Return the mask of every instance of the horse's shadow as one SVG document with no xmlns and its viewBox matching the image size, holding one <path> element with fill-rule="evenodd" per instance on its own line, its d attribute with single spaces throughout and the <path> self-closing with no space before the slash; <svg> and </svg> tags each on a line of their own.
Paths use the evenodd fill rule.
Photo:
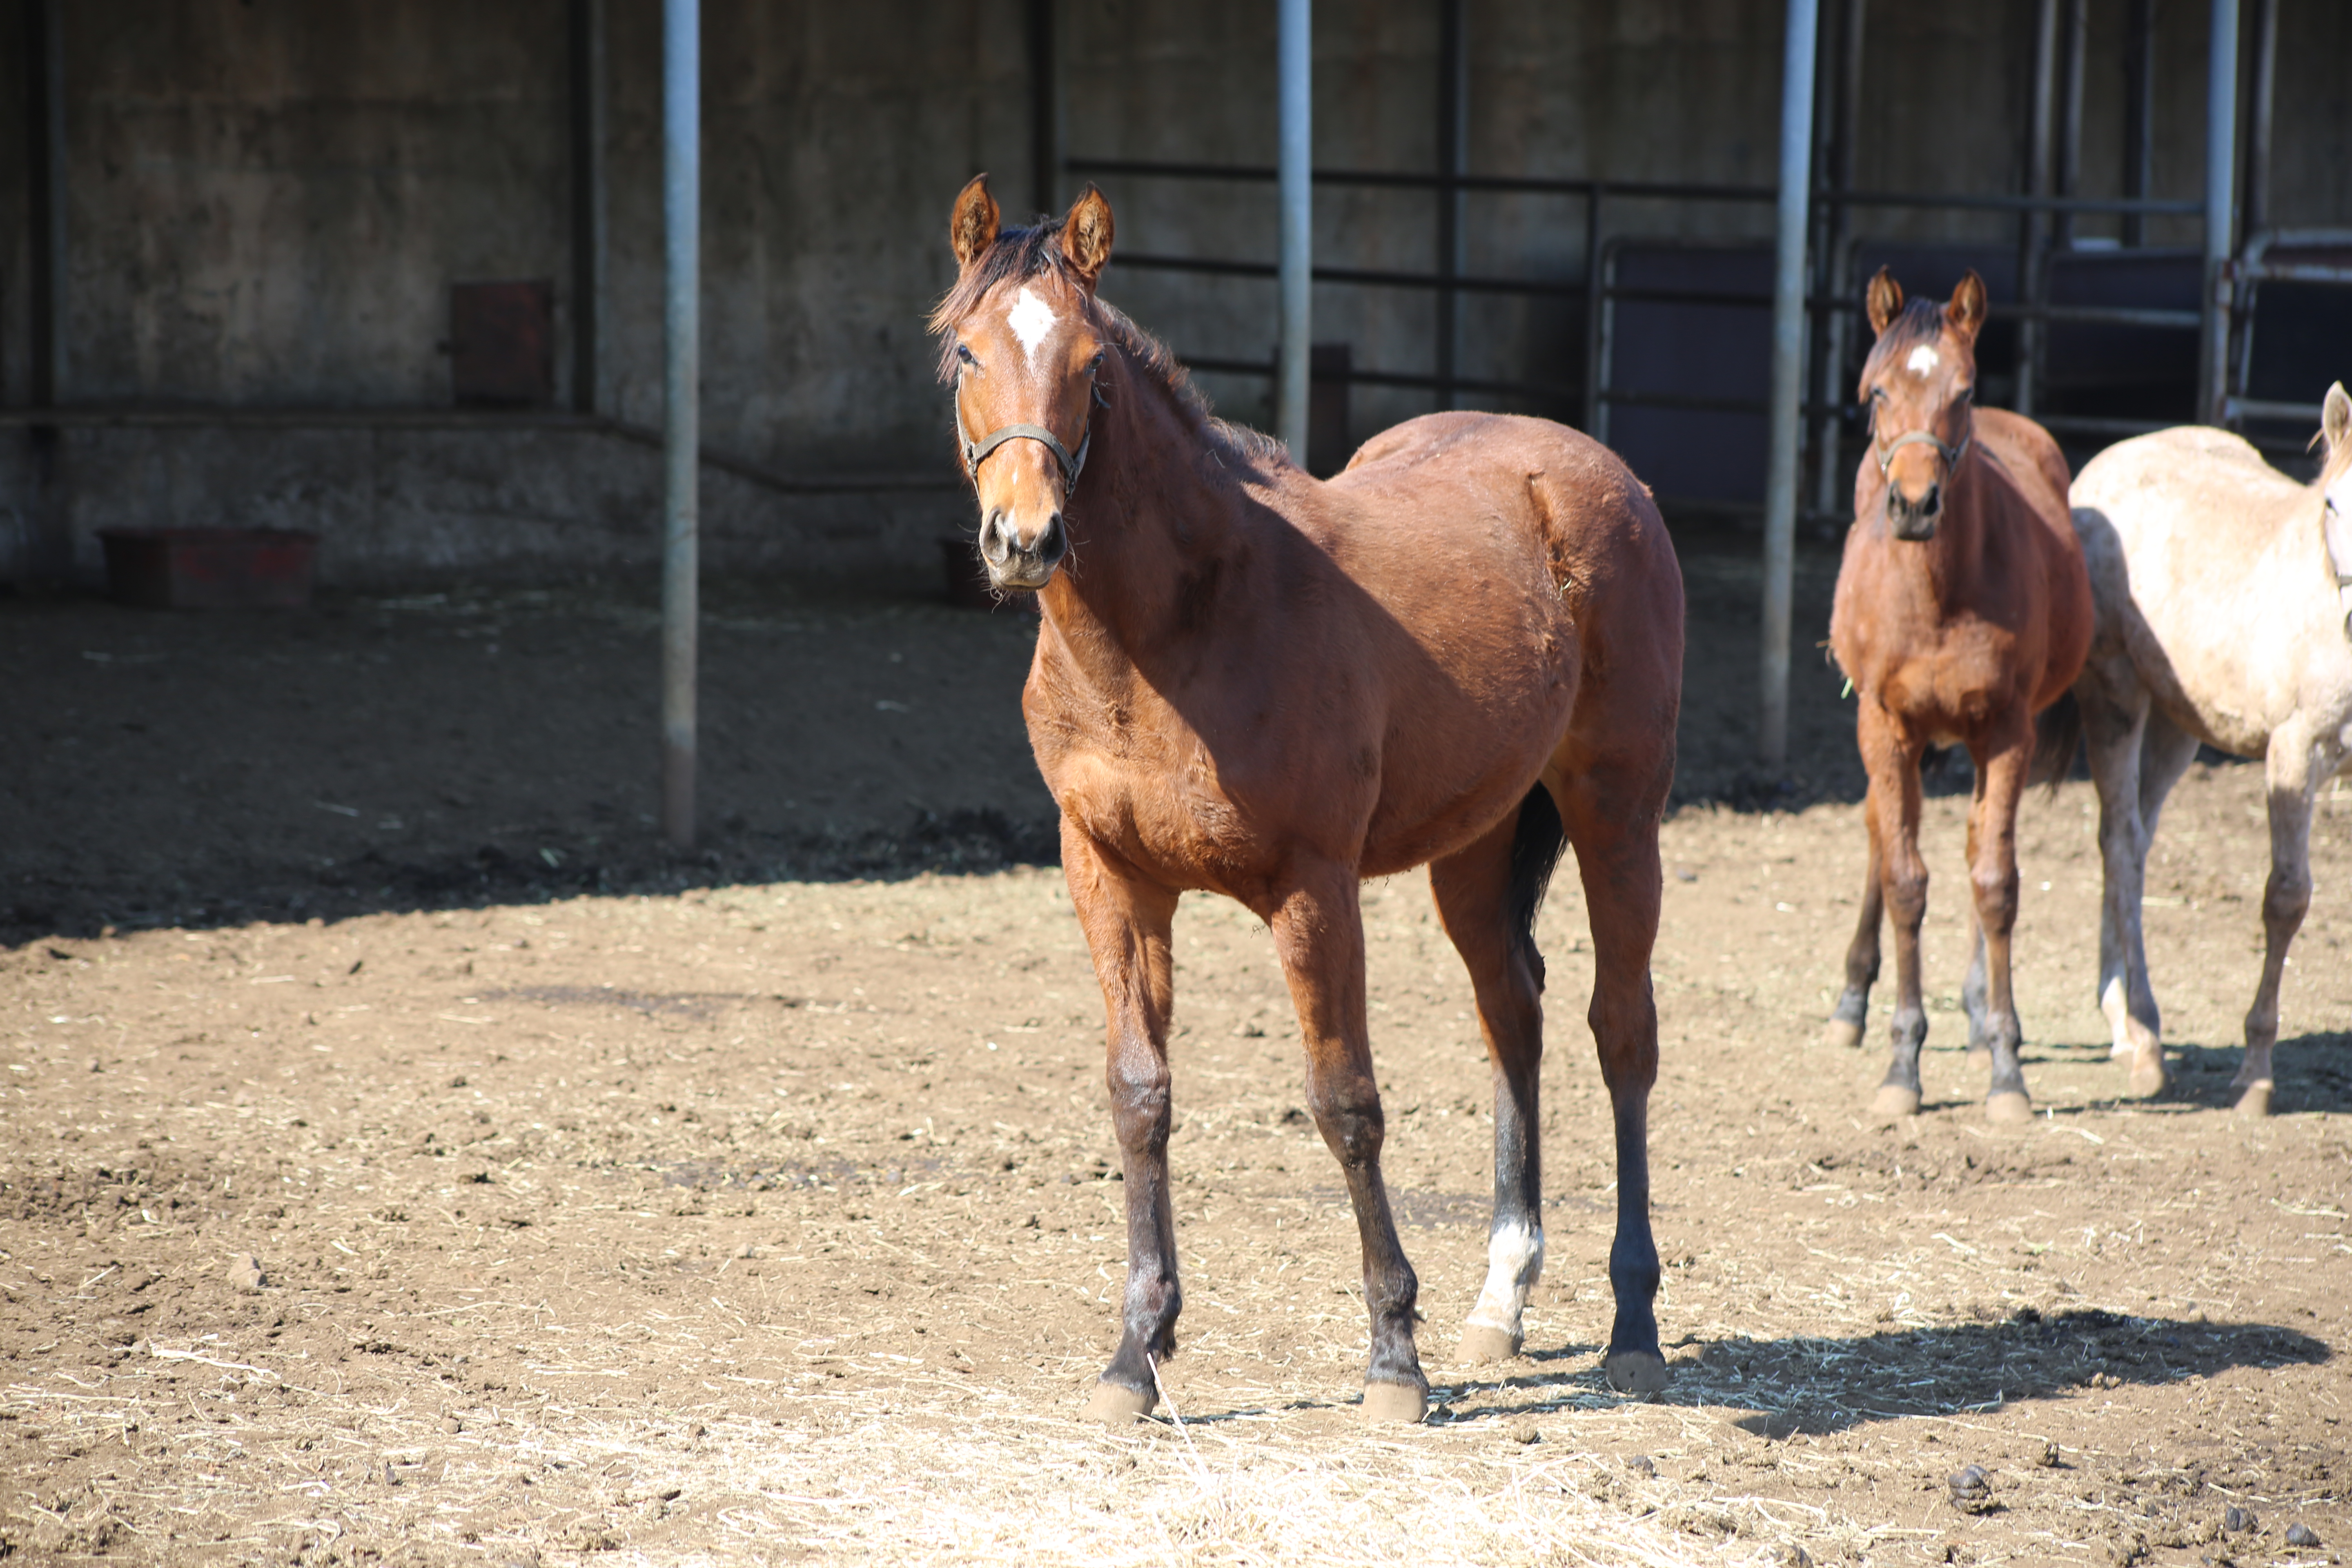
<svg viewBox="0 0 2352 1568">
<path fill-rule="evenodd" d="M 1883 1420 L 1995 1409 L 2008 1403 L 2130 1384 L 2158 1385 L 2236 1368 L 2320 1363 L 2331 1358 L 2330 1347 L 2305 1333 L 2272 1324 L 2127 1316 L 2094 1309 L 2045 1316 L 2027 1308 L 2006 1321 L 1928 1328 L 1900 1328 L 1853 1338 L 1801 1336 L 1771 1341 L 1732 1340 L 1706 1346 L 1700 1360 L 1681 1362 L 1657 1404 L 1738 1410 L 1732 1424 L 1760 1436 L 1821 1435 Z M 1637 1399 L 1612 1390 L 1598 1363 L 1599 1346 L 1579 1344 L 1527 1354 L 1540 1371 L 1460 1380 L 1433 1388 L 1433 1422 L 1459 1423 L 1613 1407 Z"/>
<path fill-rule="evenodd" d="M 2273 1101 L 2273 1114 L 2352 1111 L 2352 1033 L 2309 1033 L 2276 1043 L 2273 1061 L 2276 1087 Z M 2166 1043 L 2169 1079 L 2163 1101 L 2225 1110 L 2235 1104 L 2241 1092 L 2231 1083 L 2244 1056 L 2242 1047 Z"/>
</svg>

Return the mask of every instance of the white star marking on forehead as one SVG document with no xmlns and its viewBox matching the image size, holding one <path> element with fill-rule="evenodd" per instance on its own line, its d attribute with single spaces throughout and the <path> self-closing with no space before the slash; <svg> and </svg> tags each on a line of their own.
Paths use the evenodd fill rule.
<svg viewBox="0 0 2352 1568">
<path fill-rule="evenodd" d="M 1029 289 L 1025 287 L 1021 289 L 1014 306 L 1006 318 L 1007 323 L 1020 342 L 1027 357 L 1033 361 L 1039 348 L 1058 323 L 1058 319 L 1051 308 Z"/>
<path fill-rule="evenodd" d="M 1939 363 L 1939 356 L 1934 348 L 1922 343 L 1914 349 L 1906 362 L 1906 367 L 1913 374 L 1924 377 L 1933 371 Z"/>
</svg>

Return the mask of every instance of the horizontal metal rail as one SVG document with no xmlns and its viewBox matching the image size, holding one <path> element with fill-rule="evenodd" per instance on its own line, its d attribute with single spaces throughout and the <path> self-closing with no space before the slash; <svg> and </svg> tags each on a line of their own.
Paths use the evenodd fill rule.
<svg viewBox="0 0 2352 1568">
<path fill-rule="evenodd" d="M 245 407 L 68 405 L 60 407 L 0 406 L 0 427 L 98 428 L 188 428 L 557 431 L 602 436 L 659 450 L 665 447 L 660 430 L 604 416 L 552 410 L 396 408 L 326 409 Z M 951 469 L 930 472 L 886 471 L 796 475 L 706 445 L 699 447 L 700 463 L 783 494 L 804 495 L 955 489 L 966 481 Z"/>
<path fill-rule="evenodd" d="M 1582 284 L 1466 275 L 1449 276 L 1398 270 L 1315 267 L 1311 274 L 1317 282 L 1421 289 L 1453 289 L 1467 292 L 1583 297 Z M 1277 265 L 1271 263 L 1145 253 L 1118 255 L 1115 259 L 1121 267 L 1270 279 L 1277 277 Z"/>
<path fill-rule="evenodd" d="M 1679 199 L 1769 204 L 1778 201 L 1776 188 L 1752 185 L 1335 169 L 1316 169 L 1314 183 L 1343 186 L 1638 199 Z M 1811 199 L 1825 205 L 2026 212 L 2106 213 L 2193 216 L 2204 212 L 2203 198 L 2184 199 L 1977 194 L 1925 195 L 1885 192 L 1839 192 L 1816 187 Z M 1074 174 L 1272 184 L 1276 177 L 1274 166 L 1133 159 L 1069 158 L 1063 166 Z"/>
</svg>

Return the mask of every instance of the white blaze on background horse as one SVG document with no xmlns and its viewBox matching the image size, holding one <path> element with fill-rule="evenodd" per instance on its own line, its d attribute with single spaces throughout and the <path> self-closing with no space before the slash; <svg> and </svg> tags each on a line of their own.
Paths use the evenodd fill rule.
<svg viewBox="0 0 2352 1568">
<path fill-rule="evenodd" d="M 2245 1019 L 2239 1110 L 2260 1115 L 2270 1109 L 2281 980 L 2288 948 L 2310 904 L 2309 828 L 2315 793 L 2352 755 L 2352 398 L 2339 382 L 2325 399 L 2322 476 L 2307 486 L 2279 473 L 2240 437 L 2201 426 L 2166 430 L 2111 446 L 2086 466 L 2070 493 L 2098 608 L 2094 649 L 2077 687 L 2101 805 L 2100 840 L 2105 873 L 2098 1001 L 2112 1027 L 2114 1056 L 2130 1058 L 2133 1089 L 2154 1094 L 2165 1085 L 2159 1016 L 2147 973 L 2141 912 L 2146 861 L 2163 802 L 2202 743 L 2265 763 L 2272 863 L 2263 906 L 2266 952 L 2254 1002 Z"/>
</svg>

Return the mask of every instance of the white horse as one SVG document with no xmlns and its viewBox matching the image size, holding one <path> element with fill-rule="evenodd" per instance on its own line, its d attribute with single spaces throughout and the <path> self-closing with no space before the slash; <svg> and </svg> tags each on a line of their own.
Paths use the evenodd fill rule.
<svg viewBox="0 0 2352 1568">
<path fill-rule="evenodd" d="M 2271 467 L 2241 437 L 2210 427 L 2179 427 L 2124 441 L 2103 451 L 2080 472 L 2069 496 L 2090 574 L 2097 616 L 2093 650 L 2077 685 L 2098 796 L 2105 882 L 2098 1002 L 2113 1030 L 2113 1056 L 2130 1058 L 2132 1091 L 2153 1095 L 2166 1085 L 2158 1013 L 2148 981 L 2140 920 L 2145 867 L 2161 805 L 2202 743 L 2265 762 L 2272 862 L 2263 906 L 2266 947 L 2260 984 L 2244 1025 L 2246 1052 L 2235 1082 L 2242 1114 L 2269 1111 L 2282 968 L 2310 902 L 2309 827 L 2315 792 L 2352 754 L 2352 399 L 2339 382 L 2328 391 L 2322 416 L 2326 458 L 2316 482 L 2301 486 Z"/>
</svg>

